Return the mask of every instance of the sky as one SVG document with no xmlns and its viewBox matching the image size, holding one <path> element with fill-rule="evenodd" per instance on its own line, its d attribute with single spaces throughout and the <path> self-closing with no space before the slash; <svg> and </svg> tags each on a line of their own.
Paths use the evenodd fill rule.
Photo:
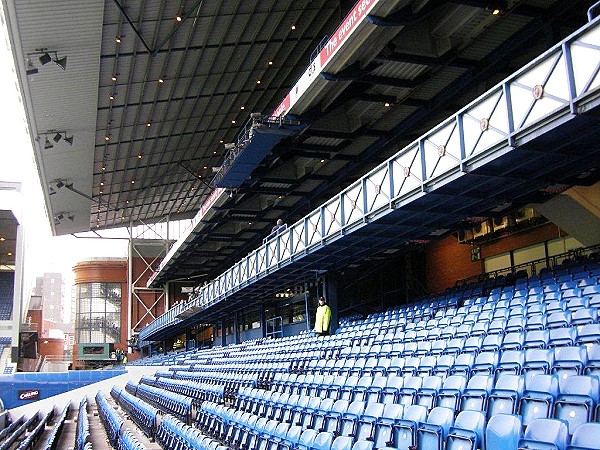
<svg viewBox="0 0 600 450">
<path fill-rule="evenodd" d="M 73 275 L 72 268 L 77 262 L 94 257 L 127 257 L 127 240 L 115 240 L 78 238 L 71 236 L 52 237 L 49 221 L 45 209 L 42 192 L 33 153 L 32 141 L 27 128 L 24 109 L 19 96 L 17 78 L 5 23 L 0 23 L 0 86 L 3 86 L 0 107 L 0 135 L 2 139 L 0 147 L 0 181 L 22 182 L 23 208 L 23 221 L 26 225 L 25 280 L 25 294 L 29 293 L 35 282 L 35 277 L 42 276 L 46 272 L 61 272 L 65 281 L 65 299 L 70 298 Z"/>
</svg>

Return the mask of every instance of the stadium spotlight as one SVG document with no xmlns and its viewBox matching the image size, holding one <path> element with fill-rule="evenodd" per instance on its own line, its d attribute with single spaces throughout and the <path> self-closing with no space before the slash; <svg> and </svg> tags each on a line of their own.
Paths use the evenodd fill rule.
<svg viewBox="0 0 600 450">
<path fill-rule="evenodd" d="M 59 178 L 56 182 L 56 185 L 58 189 L 59 189 L 65 186 L 64 182 L 60 179 Z"/>
<path fill-rule="evenodd" d="M 54 62 L 60 67 L 64 70 L 66 70 L 67 62 L 67 56 L 63 56 L 65 57 L 59 59 L 57 58 L 54 59 Z"/>
<path fill-rule="evenodd" d="M 48 138 L 49 137 L 46 137 L 45 142 L 44 148 L 46 149 L 50 149 L 53 148 L 53 145 Z"/>
<path fill-rule="evenodd" d="M 53 138 L 54 142 L 58 143 L 62 138 L 62 136 L 60 132 L 56 132 L 56 133 Z"/>
<path fill-rule="evenodd" d="M 44 52 L 39 58 L 40 63 L 43 65 L 45 65 L 52 61 L 52 59 L 48 52 Z"/>
<path fill-rule="evenodd" d="M 67 134 L 65 133 L 64 141 L 65 140 L 71 147 L 73 144 L 74 136 L 69 137 L 65 135 Z"/>
<path fill-rule="evenodd" d="M 46 49 L 48 48 L 36 48 L 34 52 L 27 53 L 27 67 L 26 71 L 27 75 L 38 73 L 38 69 L 35 67 L 31 61 L 31 56 L 38 56 L 38 59 L 41 65 L 46 65 L 51 62 L 55 63 L 64 70 L 66 70 L 67 62 L 67 55 L 59 59 L 57 51 L 51 50 Z"/>
</svg>

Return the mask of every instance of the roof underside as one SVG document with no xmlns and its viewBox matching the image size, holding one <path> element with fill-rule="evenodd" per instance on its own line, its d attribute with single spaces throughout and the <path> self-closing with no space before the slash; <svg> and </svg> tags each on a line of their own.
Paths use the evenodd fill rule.
<svg viewBox="0 0 600 450">
<path fill-rule="evenodd" d="M 309 63 L 311 54 L 325 35 L 332 33 L 355 2 L 346 0 L 184 1 L 105 0 L 82 4 L 64 1 L 16 0 L 9 2 L 9 20 L 32 133 L 36 138 L 36 155 L 56 235 L 170 218 L 192 217 L 211 191 L 212 168 L 221 166 L 225 153 L 224 144 L 233 141 L 250 112 L 271 113 Z M 485 0 L 427 1 L 399 0 L 394 26 L 382 27 L 347 57 L 345 63 L 331 74 L 326 91 L 298 117 L 310 126 L 297 136 L 283 139 L 207 223 L 187 248 L 161 277 L 167 279 L 203 276 L 212 279 L 260 244 L 278 217 L 292 223 L 452 113 L 585 23 L 590 1 L 510 0 L 499 15 L 492 14 L 494 2 Z M 438 202 L 435 213 L 446 215 L 438 222 L 449 228 L 460 221 L 454 205 L 464 205 L 460 217 L 488 210 L 479 198 L 472 207 L 456 191 Z M 35 50 L 43 47 L 69 57 L 65 72 L 54 64 L 40 65 Z M 58 131 L 75 136 L 72 146 L 62 140 L 45 149 L 46 139 Z M 29 77 L 25 73 L 28 56 L 40 72 Z M 518 185 L 508 197 L 519 198 Z M 536 197 L 531 191 L 523 202 Z M 500 175 L 493 183 L 504 185 Z M 387 225 L 401 227 L 401 220 Z"/>
</svg>

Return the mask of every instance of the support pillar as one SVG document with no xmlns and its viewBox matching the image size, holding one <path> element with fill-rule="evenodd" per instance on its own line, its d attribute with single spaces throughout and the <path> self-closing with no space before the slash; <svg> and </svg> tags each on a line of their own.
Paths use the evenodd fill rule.
<svg viewBox="0 0 600 450">
<path fill-rule="evenodd" d="M 166 355 L 167 353 L 167 341 L 165 340 L 162 341 L 163 354 Z"/>
<path fill-rule="evenodd" d="M 261 304 L 259 310 L 259 315 L 260 325 L 262 333 L 261 334 L 263 338 L 266 337 L 267 332 L 266 325 L 266 315 L 265 308 L 263 304 Z"/>
<path fill-rule="evenodd" d="M 330 333 L 333 334 L 339 325 L 338 305 L 339 277 L 338 273 L 332 272 L 327 272 L 325 277 L 324 294 L 326 300 L 331 309 L 331 314 Z"/>
<path fill-rule="evenodd" d="M 235 312 L 234 315 L 233 319 L 234 319 L 233 323 L 234 333 L 234 343 L 236 344 L 240 343 L 239 321 L 239 316 L 237 312 Z"/>
<path fill-rule="evenodd" d="M 186 331 L 186 339 L 185 348 L 186 350 L 190 350 L 191 349 L 189 344 L 188 343 L 193 340 L 194 340 L 194 349 L 197 345 L 197 343 L 194 339 L 194 335 L 191 332 L 191 328 L 187 328 Z"/>
<path fill-rule="evenodd" d="M 221 344 L 223 347 L 227 345 L 226 336 L 226 323 L 225 319 L 222 319 L 221 322 Z"/>
</svg>

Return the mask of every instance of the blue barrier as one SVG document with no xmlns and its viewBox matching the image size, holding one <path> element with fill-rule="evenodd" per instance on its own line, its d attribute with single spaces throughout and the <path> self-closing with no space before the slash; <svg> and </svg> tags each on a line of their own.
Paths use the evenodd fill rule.
<svg viewBox="0 0 600 450">
<path fill-rule="evenodd" d="M 39 400 L 46 399 L 56 395 L 71 391 L 78 388 L 126 373 L 126 370 L 99 370 L 97 371 L 75 371 L 52 373 L 16 373 L 0 377 L 0 397 L 6 409 L 10 409 Z"/>
</svg>

